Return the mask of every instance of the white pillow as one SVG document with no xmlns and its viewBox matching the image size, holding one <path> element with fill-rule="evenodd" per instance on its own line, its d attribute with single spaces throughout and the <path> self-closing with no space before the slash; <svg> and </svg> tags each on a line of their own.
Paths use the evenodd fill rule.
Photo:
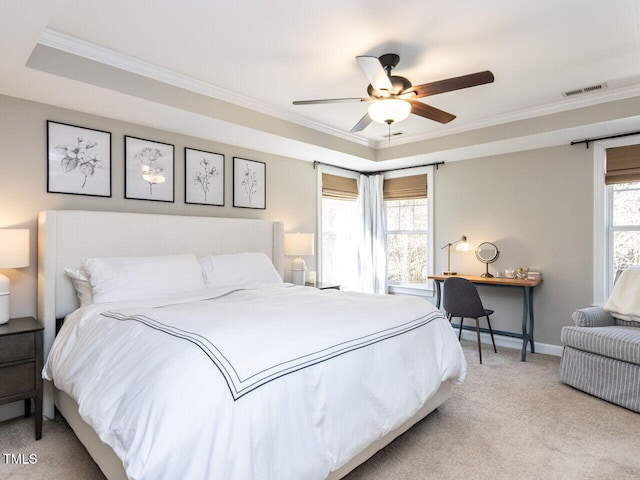
<svg viewBox="0 0 640 480">
<path fill-rule="evenodd" d="M 252 283 L 282 283 L 282 279 L 276 270 L 268 256 L 263 253 L 255 252 L 221 255 L 209 255 L 204 257 L 199 260 L 202 270 L 206 287 L 211 288 L 230 285 L 236 285 Z"/>
<path fill-rule="evenodd" d="M 640 266 L 633 266 L 624 270 L 619 276 L 607 301 L 604 306 L 604 309 L 610 312 L 613 317 L 628 321 L 640 322 Z"/>
<path fill-rule="evenodd" d="M 81 307 L 93 304 L 93 293 L 89 278 L 85 270 L 80 269 L 76 270 L 67 268 L 64 271 L 66 275 L 70 277 L 76 291 Z"/>
<path fill-rule="evenodd" d="M 174 255 L 170 256 L 144 257 L 122 257 L 81 259 L 88 276 L 92 289 L 94 303 L 100 303 L 117 301 L 140 300 L 193 291 L 204 288 L 204 283 L 200 266 L 194 255 Z"/>
</svg>

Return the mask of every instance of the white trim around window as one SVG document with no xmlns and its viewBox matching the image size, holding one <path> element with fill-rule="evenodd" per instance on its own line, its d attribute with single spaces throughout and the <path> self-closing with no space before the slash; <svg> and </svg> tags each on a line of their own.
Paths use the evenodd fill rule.
<svg viewBox="0 0 640 480">
<path fill-rule="evenodd" d="M 318 279 L 322 279 L 322 197 L 322 174 L 325 173 L 350 178 L 359 179 L 359 173 L 327 165 L 318 164 L 316 168 L 317 188 L 317 201 L 316 208 L 317 216 L 316 255 L 316 274 Z"/>
<path fill-rule="evenodd" d="M 612 214 L 612 188 L 605 186 L 606 154 L 606 149 L 609 148 L 640 144 L 640 135 L 603 140 L 594 143 L 594 178 L 593 182 L 594 200 L 593 241 L 593 305 L 603 305 L 608 297 L 609 287 L 612 283 L 612 268 L 610 264 L 613 255 L 612 250 L 612 236 L 609 228 Z"/>
<path fill-rule="evenodd" d="M 434 166 L 424 166 L 384 172 L 384 179 L 397 178 L 405 176 L 410 176 L 422 174 L 427 174 L 428 223 L 427 246 L 427 259 L 429 268 L 427 272 L 428 276 L 434 274 L 434 261 L 435 257 L 434 250 L 434 204 L 433 200 L 434 196 Z M 426 286 L 388 286 L 389 293 L 428 296 L 433 297 L 435 294 L 434 284 L 432 280 L 428 280 Z"/>
</svg>

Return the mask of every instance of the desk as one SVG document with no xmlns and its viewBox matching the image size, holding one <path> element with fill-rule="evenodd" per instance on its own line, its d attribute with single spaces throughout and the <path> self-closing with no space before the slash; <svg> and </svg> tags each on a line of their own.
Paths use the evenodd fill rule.
<svg viewBox="0 0 640 480">
<path fill-rule="evenodd" d="M 467 279 L 477 285 L 484 285 L 496 287 L 511 288 L 520 288 L 523 293 L 522 337 L 523 341 L 521 360 L 526 362 L 526 355 L 527 343 L 530 343 L 530 347 L 531 353 L 535 353 L 534 342 L 534 321 L 533 298 L 533 288 L 543 283 L 543 280 L 523 280 L 507 278 L 487 278 L 479 276 L 459 274 L 455 276 Z M 427 278 L 434 280 L 436 284 L 436 307 L 440 308 L 442 296 L 442 285 L 446 279 L 455 275 L 432 275 Z M 516 336 L 520 339 L 520 334 Z"/>
</svg>

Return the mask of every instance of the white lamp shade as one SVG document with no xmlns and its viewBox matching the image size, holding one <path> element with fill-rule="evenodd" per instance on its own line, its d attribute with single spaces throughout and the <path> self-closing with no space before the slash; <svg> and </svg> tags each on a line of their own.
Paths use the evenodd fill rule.
<svg viewBox="0 0 640 480">
<path fill-rule="evenodd" d="M 401 121 L 407 118 L 411 111 L 411 104 L 406 101 L 398 99 L 386 99 L 374 102 L 369 106 L 368 111 L 369 115 L 373 121 L 380 123 L 393 123 Z"/>
<path fill-rule="evenodd" d="M 284 251 L 285 255 L 300 256 L 314 255 L 314 234 L 300 233 L 293 233 L 291 234 L 285 234 L 284 245 Z"/>
<path fill-rule="evenodd" d="M 30 231 L 27 229 L 0 229 L 0 268 L 21 268 L 29 266 L 29 239 Z"/>
</svg>

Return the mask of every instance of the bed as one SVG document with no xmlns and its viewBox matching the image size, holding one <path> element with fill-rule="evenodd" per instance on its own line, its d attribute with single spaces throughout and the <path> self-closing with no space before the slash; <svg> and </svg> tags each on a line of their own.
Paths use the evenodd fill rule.
<svg viewBox="0 0 640 480">
<path fill-rule="evenodd" d="M 440 405 L 450 396 L 451 383 L 463 381 L 466 366 L 461 349 L 446 319 L 426 301 L 313 289 L 288 284 L 260 282 L 229 286 L 207 283 L 206 288 L 146 300 L 130 299 L 80 306 L 76 291 L 64 269 L 79 267 L 86 258 L 183 256 L 223 258 L 253 254 L 265 256 L 278 276 L 283 277 L 283 223 L 259 220 L 85 211 L 49 211 L 39 214 L 38 316 L 45 325 L 45 357 L 50 356 L 58 319 L 68 317 L 52 354 L 62 366 L 47 369 L 52 381 L 45 382 L 44 415 L 51 418 L 57 407 L 108 479 L 173 478 L 187 474 L 189 478 L 340 479 Z M 350 321 L 366 303 L 371 309 L 360 322 Z M 383 312 L 405 310 L 408 318 L 395 320 Z M 124 370 L 136 371 L 139 377 L 125 378 Z M 295 330 L 300 330 L 301 340 L 289 340 Z M 214 309 L 220 320 L 206 322 Z M 88 376 L 88 386 L 75 381 Z M 374 324 L 372 332 L 361 329 Z M 140 368 L 127 367 L 127 360 Z"/>
</svg>

